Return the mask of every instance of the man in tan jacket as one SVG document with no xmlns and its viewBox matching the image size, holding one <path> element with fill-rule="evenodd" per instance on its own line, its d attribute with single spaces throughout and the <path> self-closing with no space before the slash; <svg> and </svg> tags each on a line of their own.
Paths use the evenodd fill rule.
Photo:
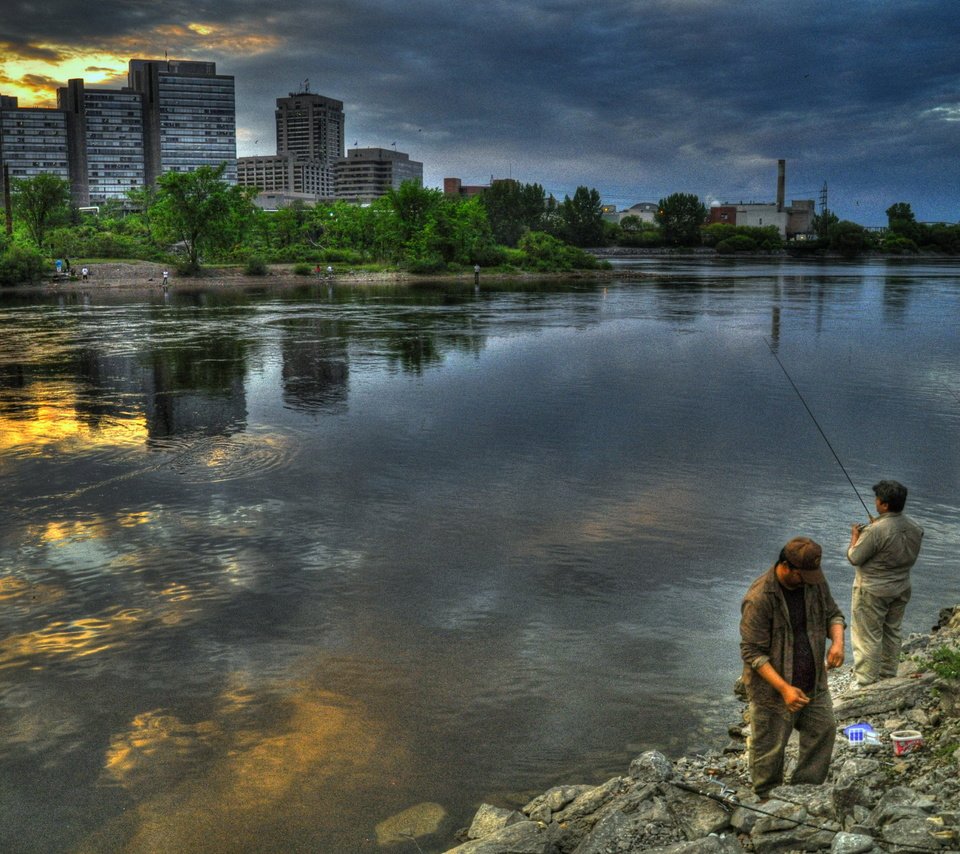
<svg viewBox="0 0 960 854">
<path fill-rule="evenodd" d="M 847 557 L 856 570 L 851 603 L 851 636 L 854 660 L 853 673 L 858 685 L 866 686 L 880 679 L 896 676 L 901 644 L 901 624 L 911 593 L 910 573 L 919 553 L 924 532 L 920 526 L 902 512 L 906 502 L 907 488 L 897 481 L 883 480 L 873 486 L 879 517 L 871 517 L 870 525 L 853 525 Z"/>
</svg>

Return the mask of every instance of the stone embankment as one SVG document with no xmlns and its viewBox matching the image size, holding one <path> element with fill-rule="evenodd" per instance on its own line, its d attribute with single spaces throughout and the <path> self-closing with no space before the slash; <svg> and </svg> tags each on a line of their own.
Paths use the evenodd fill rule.
<svg viewBox="0 0 960 854">
<path fill-rule="evenodd" d="M 750 726 L 746 718 L 729 729 L 733 741 L 721 749 L 672 762 L 654 750 L 633 760 L 625 776 L 614 777 L 600 786 L 560 786 L 547 791 L 516 811 L 483 805 L 451 854 L 632 854 L 637 851 L 664 854 L 781 854 L 822 851 L 850 854 L 861 852 L 960 852 L 960 644 L 960 608 L 945 609 L 931 634 L 911 636 L 904 644 L 904 657 L 897 676 L 863 689 L 850 684 L 849 666 L 836 672 L 831 680 L 838 725 L 837 742 L 829 780 L 823 785 L 780 786 L 762 803 L 750 792 L 745 749 Z M 921 732 L 923 745 L 900 756 L 894 751 L 891 734 L 905 729 Z M 877 737 L 864 743 L 852 743 L 842 731 L 847 725 L 869 722 Z M 797 755 L 795 737 L 788 749 L 788 772 Z"/>
</svg>

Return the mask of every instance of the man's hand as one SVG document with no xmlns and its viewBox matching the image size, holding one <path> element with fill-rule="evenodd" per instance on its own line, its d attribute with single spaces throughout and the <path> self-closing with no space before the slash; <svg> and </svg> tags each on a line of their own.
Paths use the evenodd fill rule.
<svg viewBox="0 0 960 854">
<path fill-rule="evenodd" d="M 786 685 L 781 691 L 781 696 L 789 711 L 795 712 L 800 710 L 810 702 L 809 697 L 800 689 L 791 685 Z"/>
<path fill-rule="evenodd" d="M 827 653 L 826 659 L 827 669 L 834 669 L 842 666 L 845 657 L 844 652 L 844 646 L 841 640 L 841 643 L 833 643 Z"/>
</svg>

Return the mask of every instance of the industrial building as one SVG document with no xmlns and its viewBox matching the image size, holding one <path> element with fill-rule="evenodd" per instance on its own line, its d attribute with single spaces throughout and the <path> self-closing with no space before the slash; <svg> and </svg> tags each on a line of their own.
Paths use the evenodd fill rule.
<svg viewBox="0 0 960 854">
<path fill-rule="evenodd" d="M 758 227 L 775 226 L 783 238 L 788 239 L 801 238 L 812 233 L 815 208 L 815 200 L 792 200 L 790 205 L 785 205 L 785 160 L 779 159 L 778 170 L 776 201 L 772 203 L 761 202 L 717 203 L 709 207 L 707 224 L 722 223 L 733 225 Z"/>
</svg>

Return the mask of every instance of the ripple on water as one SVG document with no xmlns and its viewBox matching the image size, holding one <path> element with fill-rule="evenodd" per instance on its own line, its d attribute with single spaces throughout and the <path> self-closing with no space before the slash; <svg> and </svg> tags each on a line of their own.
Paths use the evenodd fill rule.
<svg viewBox="0 0 960 854">
<path fill-rule="evenodd" d="M 238 433 L 233 435 L 206 437 L 195 441 L 175 455 L 167 465 L 187 482 L 196 483 L 220 482 L 256 476 L 272 470 L 287 468 L 297 456 L 298 446 L 289 435 Z"/>
</svg>

